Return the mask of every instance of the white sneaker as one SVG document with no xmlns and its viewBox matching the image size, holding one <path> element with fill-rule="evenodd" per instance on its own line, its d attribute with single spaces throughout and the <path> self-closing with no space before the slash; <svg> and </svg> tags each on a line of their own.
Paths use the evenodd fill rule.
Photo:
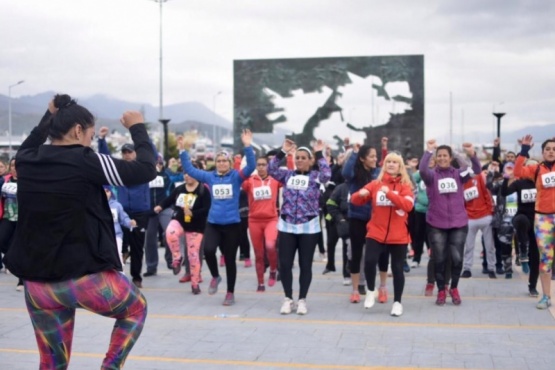
<svg viewBox="0 0 555 370">
<path fill-rule="evenodd" d="M 23 285 L 17 285 L 16 288 L 17 291 L 19 292 L 23 291 L 24 288 Z"/>
<path fill-rule="evenodd" d="M 325 253 L 320 253 L 320 255 L 321 261 L 327 263 L 328 261 L 327 254 Z"/>
<path fill-rule="evenodd" d="M 376 290 L 372 291 L 368 290 L 364 303 L 364 308 L 367 309 L 371 308 L 374 306 L 375 302 L 375 296 Z"/>
<path fill-rule="evenodd" d="M 415 268 L 419 267 L 419 265 L 420 263 L 416 261 L 412 261 L 410 265 L 411 268 Z"/>
<path fill-rule="evenodd" d="M 348 286 L 352 284 L 352 282 L 351 278 L 344 278 L 343 283 L 344 286 Z"/>
<path fill-rule="evenodd" d="M 305 299 L 300 299 L 297 304 L 297 309 L 296 313 L 299 315 L 303 315 L 307 314 L 307 310 L 306 301 Z"/>
<path fill-rule="evenodd" d="M 399 317 L 400 316 L 403 314 L 403 307 L 401 303 L 399 302 L 394 302 L 391 312 L 391 316 Z"/>
<path fill-rule="evenodd" d="M 280 310 L 280 314 L 285 315 L 285 314 L 289 314 L 291 313 L 294 306 L 294 302 L 293 300 L 286 297 L 287 298 L 285 298 Z"/>
</svg>

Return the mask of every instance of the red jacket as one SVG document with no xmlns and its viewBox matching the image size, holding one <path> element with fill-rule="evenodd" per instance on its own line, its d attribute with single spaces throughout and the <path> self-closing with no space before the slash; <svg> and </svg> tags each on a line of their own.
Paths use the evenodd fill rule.
<svg viewBox="0 0 555 370">
<path fill-rule="evenodd" d="M 278 207 L 277 201 L 282 184 L 270 176 L 267 176 L 264 180 L 258 175 L 253 175 L 245 180 L 242 185 L 242 189 L 247 193 L 249 206 L 249 219 L 256 220 L 262 220 L 277 219 L 278 215 L 277 211 Z"/>
<path fill-rule="evenodd" d="M 518 155 L 515 164 L 514 173 L 517 177 L 534 181 L 536 185 L 537 193 L 535 205 L 535 212 L 543 214 L 555 214 L 555 187 L 550 185 L 555 182 L 555 169 L 550 169 L 543 163 L 524 166 L 526 158 L 521 155 Z"/>
<path fill-rule="evenodd" d="M 487 188 L 482 175 L 478 174 L 472 178 L 463 185 L 465 201 L 465 206 L 469 219 L 476 220 L 484 217 L 493 215 L 493 200 L 490 192 Z"/>
<path fill-rule="evenodd" d="M 386 173 L 384 173 L 382 180 L 374 180 L 355 193 L 351 197 L 351 202 L 355 205 L 362 205 L 371 201 L 372 203 L 372 214 L 370 220 L 367 225 L 367 238 L 371 238 L 383 244 L 407 244 L 411 241 L 407 223 L 408 213 L 414 208 L 414 200 L 411 184 L 400 184 L 401 176 L 393 177 Z M 362 189 L 365 189 L 370 193 L 364 197 L 359 194 Z M 386 193 L 380 190 L 384 185 L 391 189 Z"/>
</svg>

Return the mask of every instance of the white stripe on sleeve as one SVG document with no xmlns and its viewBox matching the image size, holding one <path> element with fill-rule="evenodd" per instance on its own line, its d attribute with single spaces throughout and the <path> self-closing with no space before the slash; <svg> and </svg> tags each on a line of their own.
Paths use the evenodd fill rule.
<svg viewBox="0 0 555 370">
<path fill-rule="evenodd" d="M 111 185 L 120 186 L 124 186 L 124 185 L 115 166 L 111 157 L 110 156 L 98 153 L 95 153 L 99 158 L 104 174 L 106 178 Z"/>
</svg>

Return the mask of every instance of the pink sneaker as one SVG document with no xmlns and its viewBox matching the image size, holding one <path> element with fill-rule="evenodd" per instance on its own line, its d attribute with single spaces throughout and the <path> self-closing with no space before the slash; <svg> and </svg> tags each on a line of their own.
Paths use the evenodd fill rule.
<svg viewBox="0 0 555 370">
<path fill-rule="evenodd" d="M 219 263 L 220 267 L 226 266 L 225 265 L 225 259 L 223 255 L 221 256 L 220 257 L 220 265 Z"/>
<path fill-rule="evenodd" d="M 269 276 L 268 285 L 269 287 L 273 287 L 275 285 L 276 281 L 276 276 L 277 272 L 275 271 L 270 271 Z"/>
<path fill-rule="evenodd" d="M 246 258 L 244 262 L 244 267 L 247 268 L 252 267 L 252 263 L 250 258 Z"/>
</svg>

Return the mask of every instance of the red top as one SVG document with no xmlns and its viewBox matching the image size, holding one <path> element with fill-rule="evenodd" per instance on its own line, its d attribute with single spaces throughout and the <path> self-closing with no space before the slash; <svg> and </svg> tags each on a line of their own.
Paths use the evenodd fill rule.
<svg viewBox="0 0 555 370">
<path fill-rule="evenodd" d="M 263 179 L 258 175 L 253 175 L 245 180 L 242 185 L 242 189 L 247 193 L 249 206 L 249 219 L 262 220 L 277 219 L 278 215 L 277 211 L 278 207 L 277 201 L 280 189 L 282 184 L 270 176 Z"/>
<path fill-rule="evenodd" d="M 474 220 L 493 215 L 493 200 L 490 192 L 487 188 L 483 176 L 480 173 L 472 178 L 463 185 L 465 202 L 465 206 L 468 216 L 468 218 Z"/>
</svg>

